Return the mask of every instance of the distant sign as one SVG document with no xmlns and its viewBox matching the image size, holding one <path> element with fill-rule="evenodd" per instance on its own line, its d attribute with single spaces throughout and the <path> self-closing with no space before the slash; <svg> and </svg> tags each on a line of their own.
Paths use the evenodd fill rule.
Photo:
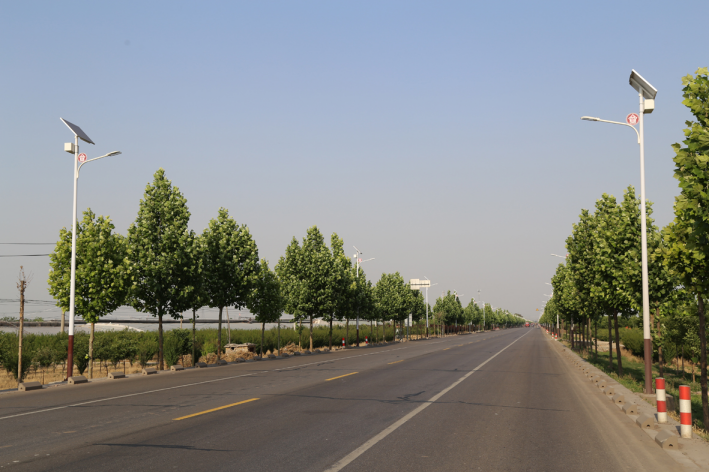
<svg viewBox="0 0 709 473">
<path fill-rule="evenodd" d="M 632 126 L 636 125 L 639 121 L 639 117 L 638 114 L 634 113 L 630 113 L 632 114 L 627 115 L 626 120 L 627 123 Z"/>
<path fill-rule="evenodd" d="M 431 287 L 430 280 L 414 279 L 410 279 L 410 288 L 416 290 L 423 288 Z"/>
<path fill-rule="evenodd" d="M 82 153 L 78 155 L 78 161 L 81 163 L 85 162 L 87 159 L 87 155 L 83 153 Z"/>
</svg>

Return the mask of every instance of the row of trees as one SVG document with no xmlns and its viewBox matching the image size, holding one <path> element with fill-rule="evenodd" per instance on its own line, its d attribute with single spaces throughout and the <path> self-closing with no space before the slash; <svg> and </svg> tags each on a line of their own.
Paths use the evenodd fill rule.
<svg viewBox="0 0 709 473">
<path fill-rule="evenodd" d="M 433 309 L 434 317 L 436 321 L 445 325 L 471 325 L 485 329 L 488 327 L 509 327 L 518 326 L 527 322 L 518 314 L 514 314 L 504 309 L 498 308 L 494 309 L 490 304 L 486 304 L 481 308 L 473 298 L 464 309 L 457 294 L 449 292 L 436 299 Z"/>
<path fill-rule="evenodd" d="M 707 399 L 706 324 L 704 302 L 709 290 L 709 154 L 709 70 L 701 67 L 694 76 L 689 75 L 683 78 L 684 103 L 690 110 L 695 120 L 686 122 L 684 146 L 675 143 L 675 174 L 681 190 L 674 204 L 675 220 L 660 230 L 649 217 L 652 212 L 651 203 L 647 204 L 647 235 L 650 306 L 653 346 L 662 369 L 663 355 L 676 354 L 679 345 L 699 358 L 703 416 L 704 426 L 709 425 L 709 406 Z M 605 314 L 613 319 L 608 324 L 608 339 L 616 341 L 617 371 L 620 377 L 623 373 L 619 342 L 619 317 L 631 318 L 642 312 L 640 204 L 630 186 L 619 204 L 613 196 L 605 194 L 596 203 L 594 214 L 584 209 L 566 242 L 568 254 L 565 264 L 559 265 L 552 279 L 553 297 L 547 304 L 541 322 L 554 326 L 557 314 L 564 320 L 580 322 L 582 338 L 589 337 L 591 324 L 596 326 Z M 608 360 L 613 370 L 612 349 Z"/>
<path fill-rule="evenodd" d="M 129 228 L 126 237 L 117 233 L 109 217 L 97 216 L 89 208 L 77 226 L 77 249 L 75 313 L 91 324 L 88 359 L 93 359 L 94 324 L 124 304 L 158 318 L 158 367 L 164 370 L 163 321 L 165 317 L 182 318 L 184 313 L 192 312 L 193 332 L 198 309 L 205 306 L 219 309 L 217 351 L 222 355 L 222 315 L 225 307 L 248 308 L 262 324 L 262 339 L 266 323 L 278 322 L 284 311 L 294 316 L 301 331 L 305 320 L 310 322 L 310 348 L 313 349 L 312 326 L 314 318 L 321 318 L 330 324 L 330 347 L 332 347 L 332 322 L 358 318 L 373 324 L 388 321 L 401 324 L 410 314 L 414 321 L 422 320 L 430 310 L 419 291 L 412 290 L 399 273 L 383 274 L 375 286 L 367 279 L 363 270 L 355 267 L 344 252 L 342 239 L 336 234 L 331 235 L 329 248 L 317 227 L 311 227 L 302 241 L 293 238 L 273 271 L 266 260 L 259 259 L 257 246 L 246 225 L 239 225 L 223 207 L 199 236 L 188 228 L 190 214 L 185 197 L 167 178 L 162 168 L 147 187 L 135 221 Z M 64 228 L 50 258 L 49 291 L 63 311 L 70 311 L 71 231 Z M 481 310 L 473 304 L 457 313 L 460 303 L 457 297 L 452 305 L 450 293 L 435 304 L 442 323 L 464 323 L 482 321 Z M 513 323 L 511 313 L 487 306 L 485 314 L 487 323 Z"/>
</svg>

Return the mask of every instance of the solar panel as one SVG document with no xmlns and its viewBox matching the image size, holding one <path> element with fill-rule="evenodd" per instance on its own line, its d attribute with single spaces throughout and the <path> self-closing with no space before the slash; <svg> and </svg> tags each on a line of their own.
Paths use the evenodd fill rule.
<svg viewBox="0 0 709 473">
<path fill-rule="evenodd" d="M 62 118 L 60 118 L 68 127 L 72 132 L 82 140 L 86 142 L 91 144 L 95 144 L 86 134 L 80 127 Z"/>
</svg>

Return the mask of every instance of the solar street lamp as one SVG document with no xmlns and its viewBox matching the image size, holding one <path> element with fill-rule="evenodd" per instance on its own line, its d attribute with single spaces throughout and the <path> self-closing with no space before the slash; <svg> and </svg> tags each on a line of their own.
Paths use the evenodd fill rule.
<svg viewBox="0 0 709 473">
<path fill-rule="evenodd" d="M 93 161 L 107 157 L 121 154 L 121 151 L 114 151 L 102 156 L 96 158 L 88 159 L 85 153 L 79 153 L 79 140 L 96 145 L 80 127 L 62 118 L 59 119 L 75 134 L 75 143 L 65 143 L 64 150 L 74 155 L 74 183 L 73 206 L 72 239 L 71 274 L 70 290 L 69 331 L 68 347 L 67 378 L 73 376 L 73 353 L 74 331 L 75 301 L 76 273 L 76 243 L 77 221 L 77 198 L 79 171 L 84 164 Z"/>
<path fill-rule="evenodd" d="M 352 247 L 358 252 L 354 256 L 356 263 L 356 277 L 359 278 L 359 264 L 369 261 L 373 260 L 376 258 L 371 258 L 363 260 L 358 256 L 364 254 L 355 246 Z M 360 346 L 359 327 L 359 306 L 358 309 L 356 319 L 356 344 L 358 348 Z"/>
<path fill-rule="evenodd" d="M 645 376 L 645 383 L 644 390 L 645 394 L 652 394 L 652 343 L 650 327 L 649 302 L 648 269 L 646 218 L 645 169 L 644 154 L 644 114 L 652 113 L 655 106 L 656 89 L 633 69 L 629 78 L 629 84 L 638 92 L 639 100 L 639 114 L 631 113 L 626 118 L 626 123 L 603 120 L 593 117 L 582 117 L 582 120 L 602 122 L 630 126 L 637 133 L 640 152 L 641 219 L 642 297 Z M 637 123 L 639 129 L 634 128 Z"/>
</svg>

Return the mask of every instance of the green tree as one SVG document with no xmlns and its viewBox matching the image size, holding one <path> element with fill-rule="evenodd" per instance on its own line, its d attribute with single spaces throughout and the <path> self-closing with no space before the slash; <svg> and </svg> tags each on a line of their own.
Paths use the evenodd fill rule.
<svg viewBox="0 0 709 473">
<path fill-rule="evenodd" d="M 275 273 L 269 269 L 268 262 L 262 259 L 256 276 L 248 302 L 248 308 L 255 316 L 256 321 L 262 323 L 261 337 L 260 356 L 264 357 L 264 340 L 265 324 L 277 322 L 280 318 L 284 309 L 285 301 L 281 291 L 281 285 L 279 280 Z"/>
<path fill-rule="evenodd" d="M 596 204 L 596 215 L 597 223 L 593 241 L 594 253 L 592 272 L 595 278 L 590 295 L 598 302 L 604 313 L 613 314 L 615 329 L 615 338 L 618 361 L 618 375 L 623 375 L 622 360 L 620 355 L 618 317 L 619 312 L 628 317 L 636 312 L 636 295 L 635 288 L 639 287 L 638 279 L 641 275 L 636 271 L 634 261 L 637 257 L 640 246 L 640 215 L 633 187 L 629 186 L 625 193 L 622 205 L 617 205 L 615 197 L 604 194 Z"/>
<path fill-rule="evenodd" d="M 410 307 L 410 289 L 398 272 L 395 273 L 383 274 L 374 287 L 374 294 L 377 307 L 377 311 L 383 323 L 385 320 L 402 321 L 408 316 Z"/>
<path fill-rule="evenodd" d="M 190 280 L 190 234 L 188 226 L 190 216 L 184 196 L 165 176 L 165 171 L 161 168 L 155 173 L 153 183 L 148 185 L 139 206 L 138 216 L 128 231 L 127 257 L 131 282 L 129 302 L 136 311 L 148 313 L 158 318 L 158 369 L 164 369 L 163 354 L 163 317 L 167 315 L 175 319 L 182 318 L 181 313 L 189 308 L 186 295 Z"/>
<path fill-rule="evenodd" d="M 309 228 L 301 248 L 295 237 L 287 248 L 285 256 L 281 257 L 276 267 L 276 271 L 282 283 L 286 300 L 286 311 L 294 315 L 297 321 L 307 316 L 310 321 L 310 350 L 313 350 L 313 318 L 324 318 L 332 314 L 335 304 L 332 292 L 331 276 L 332 268 L 332 258 L 329 250 L 325 244 L 323 236 L 316 226 Z"/>
<path fill-rule="evenodd" d="M 239 226 L 234 219 L 230 217 L 226 209 L 220 208 L 216 219 L 210 220 L 208 228 L 204 230 L 201 236 L 203 247 L 203 264 L 204 290 L 208 299 L 208 307 L 219 308 L 219 313 L 217 337 L 217 356 L 221 357 L 222 343 L 221 339 L 222 315 L 224 307 L 235 306 L 238 310 L 245 306 L 253 288 L 254 280 L 259 269 L 258 250 L 248 228 L 244 225 Z"/>
<path fill-rule="evenodd" d="M 667 246 L 664 252 L 665 260 L 671 271 L 681 279 L 684 286 L 696 296 L 697 303 L 700 370 L 700 379 L 704 427 L 709 426 L 709 403 L 707 389 L 706 320 L 704 299 L 709 292 L 709 94 L 709 69 L 701 68 L 696 71 L 696 76 L 688 75 L 682 79 L 683 89 L 683 104 L 688 107 L 694 117 L 694 121 L 686 121 L 684 146 L 678 143 L 673 145 L 675 153 L 675 178 L 679 181 L 680 193 L 675 202 L 675 220 L 666 230 Z"/>
<path fill-rule="evenodd" d="M 203 239 L 190 230 L 187 246 L 189 250 L 187 254 L 186 277 L 186 289 L 183 295 L 185 309 L 192 311 L 192 330 L 191 353 L 192 367 L 197 363 L 199 350 L 197 346 L 196 333 L 196 325 L 197 311 L 202 307 L 207 304 L 208 298 L 205 289 L 204 264 L 204 256 L 205 250 Z"/>
<path fill-rule="evenodd" d="M 455 293 L 451 293 L 451 291 L 446 291 L 448 293 L 441 297 L 437 298 L 433 309 L 434 313 L 443 313 L 443 323 L 447 325 L 452 325 L 462 321 L 464 312 L 462 305 Z M 490 322 L 489 318 L 486 322 Z"/>
<path fill-rule="evenodd" d="M 89 357 L 88 372 L 89 378 L 93 377 L 94 342 L 95 338 L 94 331 L 95 324 L 101 318 L 113 312 L 125 302 L 128 286 L 126 275 L 126 245 L 124 237 L 114 232 L 115 228 L 109 217 L 97 216 L 89 209 L 84 212 L 83 221 L 77 224 L 76 257 L 75 312 L 91 325 L 88 353 Z M 69 311 L 71 270 L 71 231 L 63 228 L 54 251 L 50 256 L 49 292 L 63 311 Z"/>
<path fill-rule="evenodd" d="M 329 323 L 329 349 L 332 350 L 332 326 L 334 320 L 343 320 L 348 319 L 353 312 L 354 298 L 354 292 L 351 261 L 345 254 L 343 248 L 343 241 L 335 232 L 331 236 L 331 263 L 332 269 L 330 273 L 330 291 L 333 301 L 331 314 L 325 318 Z"/>
</svg>

